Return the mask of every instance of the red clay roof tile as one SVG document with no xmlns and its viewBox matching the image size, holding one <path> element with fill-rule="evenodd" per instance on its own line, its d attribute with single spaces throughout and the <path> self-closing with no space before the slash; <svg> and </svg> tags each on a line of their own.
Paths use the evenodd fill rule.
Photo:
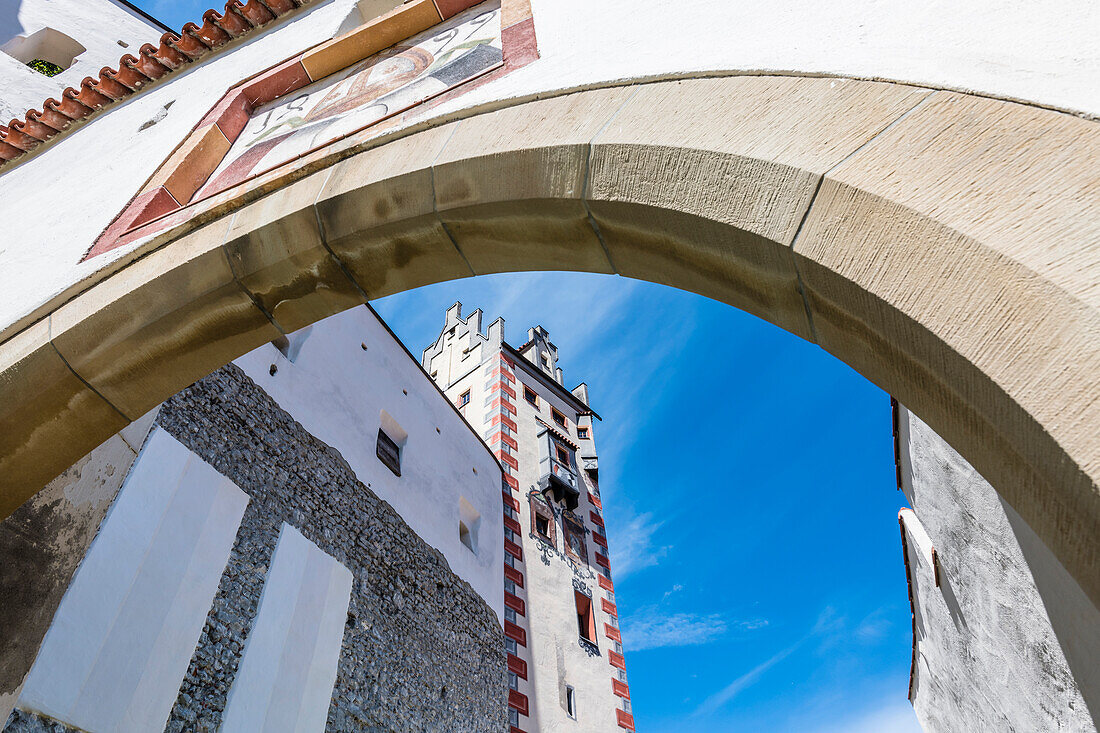
<svg viewBox="0 0 1100 733">
<path fill-rule="evenodd" d="M 160 39 L 158 47 L 148 43 L 140 48 L 137 56 L 126 54 L 120 58 L 118 69 L 103 67 L 98 78 L 86 77 L 78 89 L 68 88 L 62 92 L 60 101 L 53 98 L 47 99 L 40 110 L 29 110 L 22 120 L 14 119 L 5 126 L 0 124 L 0 166 L 7 161 L 17 159 L 30 150 L 68 128 L 73 121 L 89 117 L 101 108 L 141 90 L 150 81 L 155 80 L 210 53 L 230 41 L 313 0 L 228 0 L 223 13 L 211 8 L 202 15 L 202 26 L 192 23 L 185 24 L 180 34 L 166 33 Z"/>
</svg>

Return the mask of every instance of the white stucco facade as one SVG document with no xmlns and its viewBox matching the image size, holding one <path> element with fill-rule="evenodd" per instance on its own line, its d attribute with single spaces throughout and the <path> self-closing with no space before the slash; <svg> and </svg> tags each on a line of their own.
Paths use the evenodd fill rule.
<svg viewBox="0 0 1100 733">
<path fill-rule="evenodd" d="M 442 396 L 407 351 L 371 310 L 359 306 L 292 335 L 287 351 L 293 362 L 272 345 L 263 346 L 234 362 L 310 433 L 339 451 L 360 480 L 392 506 L 424 541 L 441 552 L 454 573 L 469 583 L 502 618 L 503 582 L 500 573 L 503 557 L 500 507 L 500 468 L 494 457 Z M 401 453 L 401 476 L 394 475 L 376 456 L 377 433 L 382 426 L 390 435 L 405 433 Z M 481 517 L 475 553 L 462 542 L 459 530 L 464 501 Z"/>
<path fill-rule="evenodd" d="M 1100 9 L 1059 0 L 1053 3 L 997 2 L 913 4 L 864 0 L 839 6 L 795 0 L 753 5 L 707 0 L 590 3 L 579 0 L 532 0 L 540 58 L 528 66 L 433 109 L 430 116 L 443 116 L 464 108 L 553 91 L 640 79 L 715 74 L 768 74 L 832 75 L 891 80 L 1005 98 L 1100 116 L 1100 47 L 1093 41 L 1100 30 Z M 0 172 L 0 200 L 10 213 L 0 250 L 0 285 L 9 296 L 0 303 L 0 324 L 7 326 L 34 312 L 40 305 L 126 253 L 131 246 L 79 263 L 89 246 L 226 89 L 237 82 L 334 35 L 362 16 L 353 0 L 321 0 L 235 43 L 203 62 L 166 77 Z M 101 14 L 83 24 L 103 25 Z M 44 195 L 57 189 L 62 180 L 64 195 Z"/>
<path fill-rule="evenodd" d="M 154 428 L 54 617 L 18 702 L 22 709 L 41 713 L 83 731 L 140 731 L 163 730 L 220 579 L 248 499 L 244 493 L 164 431 Z"/>
<path fill-rule="evenodd" d="M 658 2 L 531 0 L 541 58 L 526 67 L 431 110 L 440 119 L 466 109 L 563 90 L 668 78 L 733 74 L 834 75 L 888 80 L 1010 99 L 1092 117 L 1100 116 L 1100 10 L 1059 0 L 1050 3 L 998 2 L 911 4 L 865 0 L 839 6 L 793 0 L 750 6 L 713 0 Z M 74 293 L 84 278 L 131 254 L 136 244 L 81 263 L 90 245 L 227 88 L 363 20 L 362 4 L 347 0 L 321 0 L 154 84 L 0 170 L 0 200 L 7 216 L 0 244 L 0 328 L 27 326 L 41 315 L 40 306 L 61 293 Z M 452 443 L 457 417 L 422 388 L 423 375 L 406 363 L 376 321 L 347 318 L 293 337 L 285 355 L 270 345 L 236 362 L 315 436 L 339 450 L 360 479 L 390 503 L 502 616 L 495 462 L 472 442 Z M 1044 648 L 1063 647 L 1063 658 L 1051 662 L 1064 680 L 1068 668 L 1084 704 L 1096 711 L 1096 684 L 1095 608 L 1012 510 L 1003 506 L 1002 537 L 1018 542 L 1025 563 L 1009 588 L 991 584 L 1011 611 L 1002 615 L 979 598 L 969 610 L 958 593 L 959 608 L 999 629 L 1007 618 L 1021 631 L 1018 637 L 967 637 L 936 598 L 946 586 L 914 584 L 927 627 L 944 631 L 921 639 L 930 664 L 915 685 L 918 711 L 943 728 L 988 722 L 973 706 L 941 706 L 934 683 L 937 674 L 979 691 L 977 699 L 988 699 L 1008 668 L 1025 684 L 1065 701 L 1074 696 L 1060 682 L 1054 687 L 1026 660 L 1018 667 L 999 663 L 1036 634 Z M 117 3 L 82 0 L 5 1 L 2 7 L 0 44 L 50 26 L 86 46 L 73 67 L 54 79 L 39 78 L 13 57 L 0 55 L 0 113 L 14 115 L 99 69 L 160 32 Z M 924 546 L 940 547 L 947 580 L 968 566 L 948 559 L 982 548 L 981 532 L 920 494 L 921 471 L 916 471 L 910 498 L 916 508 L 911 529 L 914 568 L 930 563 Z M 1081 706 L 1075 699 L 1052 714 L 1024 705 L 1004 713 L 1024 727 L 1079 723 Z M 375 434 L 382 424 L 400 435 L 408 471 L 398 478 L 380 466 L 374 451 Z M 487 398 L 476 354 L 451 355 L 447 385 L 469 384 L 475 406 Z M 533 690 L 547 680 L 539 706 L 562 690 L 566 661 L 533 671 L 521 690 Z M 1000 579 L 993 552 L 973 555 L 973 565 Z M 940 478 L 980 488 L 977 476 Z M 538 608 L 540 588 L 517 596 Z M 569 620 L 558 607 L 548 626 Z M 996 517 L 996 501 L 978 508 Z M 966 497 L 991 497 L 975 488 Z M 538 463 L 531 450 L 519 457 Z M 563 579 L 546 576 L 546 588 Z"/>
<path fill-rule="evenodd" d="M 251 546 L 256 528 L 241 529 L 249 495 L 159 424 L 149 428 L 163 406 L 124 429 L 60 479 L 67 501 L 78 507 L 93 501 L 111 506 L 101 524 L 96 516 L 77 529 L 96 536 L 86 554 L 74 535 L 69 552 L 84 555 L 58 606 L 34 610 L 53 617 L 23 684 L 0 702 L 1 720 L 14 708 L 90 732 L 163 730 L 177 702 L 185 672 L 208 639 L 199 640 L 224 573 L 260 577 L 263 585 L 253 620 L 239 619 L 249 633 L 227 699 L 221 731 L 324 731 L 344 649 L 353 571 L 284 520 L 268 567 L 239 559 L 227 570 L 231 549 Z M 234 362 L 263 391 L 263 401 L 288 413 L 292 422 L 339 453 L 335 460 L 398 514 L 381 521 L 404 523 L 433 551 L 419 559 L 455 576 L 483 601 L 495 654 L 504 615 L 501 469 L 491 452 L 378 317 L 364 305 L 294 333 L 285 344 L 263 346 Z M 380 428 L 400 444 L 400 475 L 396 475 L 376 454 Z M 384 540 L 366 534 L 348 538 L 351 543 L 383 542 L 376 551 L 388 554 Z M 341 499 L 339 513 L 371 512 Z M 217 459 L 253 460 L 226 447 Z M 325 474 L 319 472 L 311 491 L 326 494 Z M 466 633 L 458 614 L 446 638 Z M 245 420 L 239 437 L 247 453 L 250 426 Z M 57 502 L 47 490 L 42 499 Z"/>
<path fill-rule="evenodd" d="M 527 342 L 516 351 L 504 341 L 504 320 L 497 318 L 482 332 L 482 311 L 476 310 L 463 319 L 459 302 L 448 309 L 440 337 L 423 352 L 422 364 L 499 457 L 509 486 L 505 502 L 505 585 L 506 621 L 522 631 L 523 641 L 513 639 L 509 651 L 512 691 L 513 731 L 552 733 L 634 730 L 611 572 L 595 463 L 593 414 L 579 394 L 588 397 L 584 384 L 571 393 L 564 386 L 555 348 L 542 327 L 529 329 Z M 576 485 L 575 504 L 539 498 L 548 485 L 552 452 L 560 446 L 568 457 L 563 476 Z M 549 538 L 538 533 L 534 524 L 534 506 L 539 506 L 551 527 Z M 583 538 L 574 548 L 567 525 Z M 587 608 L 584 632 L 577 616 Z"/>
<path fill-rule="evenodd" d="M 262 731 L 270 733 L 307 733 L 324 729 L 333 688 L 353 579 L 349 570 L 304 537 L 299 531 L 284 522 L 279 538 L 253 630 L 245 649 L 238 675 L 230 692 L 221 730 L 227 733 Z"/>
<path fill-rule="evenodd" d="M 1036 534 L 981 476 L 924 423 L 902 407 L 897 420 L 901 487 L 913 508 L 901 512 L 914 618 L 915 647 L 911 700 L 926 733 L 966 733 L 972 731 L 1095 731 L 1100 693 L 1100 613 Z"/>
<path fill-rule="evenodd" d="M 28 109 L 37 108 L 49 97 L 59 98 L 65 87 L 78 87 L 85 76 L 97 77 L 102 67 L 117 67 L 119 58 L 126 53 L 135 54 L 143 43 L 156 43 L 166 29 L 154 23 L 132 8 L 115 0 L 0 0 L 0 124 L 6 125 L 10 119 L 22 116 Z M 48 77 L 28 67 L 25 60 L 11 54 L 23 57 L 32 56 L 63 65 L 64 71 L 54 77 Z M 66 39 L 76 44 L 77 56 L 72 59 Z M 71 65 L 64 66 L 66 60 L 71 60 Z"/>
</svg>

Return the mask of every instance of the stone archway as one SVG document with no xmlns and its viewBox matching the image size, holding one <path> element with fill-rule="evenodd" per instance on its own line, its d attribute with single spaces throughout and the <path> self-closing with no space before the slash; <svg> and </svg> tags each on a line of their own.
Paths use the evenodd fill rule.
<svg viewBox="0 0 1100 733">
<path fill-rule="evenodd" d="M 1100 453 L 1094 430 L 1100 425 L 1099 184 L 1095 175 L 1100 125 L 1078 117 L 1004 101 L 887 83 L 782 76 L 722 76 L 590 89 L 484 108 L 304 162 L 223 196 L 130 260 L 49 305 L 47 316 L 0 344 L 0 497 L 4 516 L 89 449 L 195 379 L 258 345 L 364 300 L 452 277 L 525 269 L 570 269 L 617 273 L 690 290 L 740 307 L 820 345 L 911 407 L 972 463 L 1034 528 L 1096 603 L 1100 603 Z"/>
</svg>

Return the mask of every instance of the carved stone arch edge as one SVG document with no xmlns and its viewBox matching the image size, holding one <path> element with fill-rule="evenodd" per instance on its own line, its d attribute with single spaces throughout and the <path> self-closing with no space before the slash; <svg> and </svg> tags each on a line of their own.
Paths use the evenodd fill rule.
<svg viewBox="0 0 1100 733">
<path fill-rule="evenodd" d="M 1082 242 L 1094 241 L 1099 221 L 1094 174 L 1100 131 L 1096 122 L 1018 104 L 881 83 L 793 77 L 730 76 L 594 89 L 463 111 L 333 153 L 234 194 L 234 208 L 212 209 L 144 243 L 145 250 L 96 273 L 35 312 L 39 321 L 12 325 L 0 349 L 0 508 L 6 512 L 129 420 L 203 374 L 279 334 L 224 262 L 230 223 L 246 236 L 301 234 L 297 251 L 263 251 L 271 296 L 296 308 L 301 326 L 337 311 L 339 303 L 310 300 L 326 281 L 308 266 L 337 250 L 362 291 L 374 297 L 451 277 L 522 268 L 610 271 L 710 295 L 814 340 L 912 408 L 988 479 L 1039 535 L 1093 599 L 1100 601 L 1100 463 L 1094 434 L 1100 390 L 1100 315 L 1093 291 L 1100 265 Z M 863 119 L 874 100 L 902 100 L 828 164 L 785 158 L 786 146 L 838 137 L 824 134 L 854 119 L 844 94 L 861 100 Z M 765 96 L 785 126 L 756 130 L 748 142 L 717 116 L 766 113 Z M 418 247 L 417 258 L 398 261 L 377 248 L 399 236 Z M 407 206 L 382 216 L 371 208 L 375 202 L 399 200 Z M 844 102 L 845 114 L 811 115 L 809 109 Z M 755 186 L 737 199 L 726 192 L 740 180 Z M 475 177 L 494 186 L 457 190 Z M 820 135 L 801 135 L 803 119 Z"/>
</svg>

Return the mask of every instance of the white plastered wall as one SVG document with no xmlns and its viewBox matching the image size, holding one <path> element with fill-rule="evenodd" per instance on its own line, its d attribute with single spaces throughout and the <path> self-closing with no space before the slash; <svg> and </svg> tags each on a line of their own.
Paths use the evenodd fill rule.
<svg viewBox="0 0 1100 733">
<path fill-rule="evenodd" d="M 423 540 L 443 554 L 454 573 L 467 582 L 503 618 L 503 524 L 501 512 L 501 472 L 495 458 L 447 402 L 413 358 L 367 307 L 357 307 L 315 324 L 292 363 L 273 345 L 265 345 L 234 362 L 312 435 L 339 451 L 361 482 L 390 504 Z M 408 435 L 401 448 L 401 477 L 394 475 L 376 456 L 377 433 L 383 422 L 383 413 Z M 481 516 L 476 554 L 463 544 L 459 532 L 462 498 Z"/>
<path fill-rule="evenodd" d="M 48 77 L 26 66 L 24 62 L 0 51 L 0 124 L 7 124 L 10 119 L 20 117 L 30 108 L 41 109 L 43 102 L 50 97 L 58 98 L 65 87 L 79 87 L 82 79 L 88 76 L 97 78 L 102 67 L 117 68 L 120 57 L 127 53 L 135 55 L 143 43 L 156 45 L 164 30 L 123 5 L 109 0 L 0 0 L 0 46 L 5 46 L 15 38 L 29 36 L 44 28 L 51 28 L 70 37 L 85 48 L 72 65 L 56 76 Z"/>
<path fill-rule="evenodd" d="M 94 733 L 162 730 L 166 724 L 229 556 L 248 499 L 246 494 L 164 431 L 154 428 L 57 610 L 18 701 L 18 706 Z"/>
<path fill-rule="evenodd" d="M 913 508 L 902 512 L 915 613 L 917 648 L 912 700 L 919 720 L 927 733 L 983 731 L 1096 731 L 1094 719 L 1100 708 L 1100 612 L 1046 546 L 981 476 L 925 424 L 902 407 L 898 416 L 902 487 Z"/>
<path fill-rule="evenodd" d="M 8 562 L 0 589 L 0 608 L 5 612 L 0 624 L 4 631 L 5 647 L 0 656 L 0 675 L 6 683 L 0 691 L 0 720 L 6 720 L 16 703 L 44 636 L 71 580 L 139 453 L 155 417 L 154 409 L 103 443 L 55 479 L 11 516 L 0 523 L 0 543 Z M 59 524 L 63 528 L 50 542 L 35 542 L 27 529 L 43 521 Z"/>
<path fill-rule="evenodd" d="M 790 0 L 761 3 L 731 3 L 724 0 L 603 0 L 532 0 L 540 60 L 432 110 L 434 116 L 486 102 L 521 97 L 544 91 L 679 74 L 742 73 L 830 74 L 891 80 L 968 91 L 1100 115 L 1100 6 L 1060 0 L 1039 3 L 1014 0 L 914 3 L 897 0 L 857 0 L 843 4 Z M 352 0 L 319 0 L 304 11 L 123 102 L 29 159 L 0 173 L 0 203 L 15 215 L 5 218 L 5 237 L 0 243 L 0 286 L 8 297 L 0 301 L 0 326 L 12 323 L 128 250 L 123 248 L 80 265 L 79 260 L 100 233 L 224 91 L 234 83 L 337 33 L 351 13 L 360 14 Z M 160 120 L 142 131 L 143 123 Z"/>
<path fill-rule="evenodd" d="M 338 668 L 346 616 L 352 589 L 352 572 L 285 522 L 281 528 L 252 631 L 249 635 L 237 675 L 229 692 L 220 730 L 224 733 L 263 731 L 267 733 L 319 733 L 324 730 Z"/>
</svg>

